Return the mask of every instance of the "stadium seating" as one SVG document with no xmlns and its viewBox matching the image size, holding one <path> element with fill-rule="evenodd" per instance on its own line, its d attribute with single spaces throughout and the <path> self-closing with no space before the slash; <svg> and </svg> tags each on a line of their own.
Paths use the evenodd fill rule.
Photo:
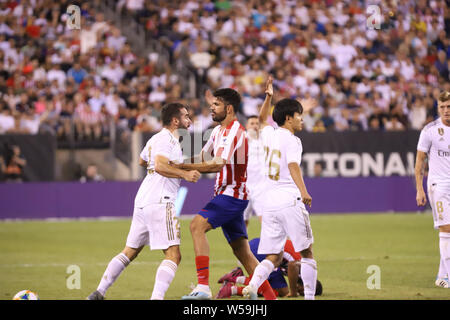
<svg viewBox="0 0 450 320">
<path fill-rule="evenodd" d="M 440 90 L 449 89 L 449 14 L 444 1 L 416 2 L 400 1 L 396 7 L 385 1 L 380 1 L 380 20 L 367 12 L 369 1 L 192 1 L 160 1 L 110 0 L 105 2 L 123 17 L 131 18 L 146 31 L 146 39 L 151 39 L 168 53 L 167 63 L 161 64 L 157 51 L 145 56 L 139 55 L 123 32 L 126 25 L 115 26 L 114 21 L 106 20 L 96 1 L 81 3 L 81 30 L 70 29 L 66 22 L 69 17 L 66 11 L 69 1 L 27 0 L 13 0 L 0 2 L 0 134 L 51 132 L 61 140 L 108 142 L 110 132 L 117 129 L 150 132 L 160 130 L 159 111 L 164 102 L 177 100 L 191 104 L 195 130 L 203 130 L 213 125 L 204 109 L 203 93 L 207 88 L 234 87 L 243 95 L 242 116 L 256 113 L 262 101 L 263 85 L 268 72 L 273 75 L 277 98 L 289 96 L 299 98 L 312 96 L 318 99 L 320 105 L 305 117 L 305 129 L 312 132 L 358 130 L 395 130 L 420 129 L 436 116 L 435 97 Z M 181 73 L 182 69 L 194 74 L 194 91 L 186 92 L 186 79 Z M 369 29 L 370 22 L 379 29 Z"/>
</svg>

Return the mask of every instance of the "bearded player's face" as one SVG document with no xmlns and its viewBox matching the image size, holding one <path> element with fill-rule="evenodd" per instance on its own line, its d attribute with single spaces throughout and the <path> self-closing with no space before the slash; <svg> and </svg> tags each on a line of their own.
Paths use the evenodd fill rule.
<svg viewBox="0 0 450 320">
<path fill-rule="evenodd" d="M 191 120 L 188 112 L 186 108 L 182 108 L 180 111 L 179 123 L 178 128 L 181 129 L 187 129 L 189 128 L 191 124 Z"/>
<path fill-rule="evenodd" d="M 223 121 L 226 117 L 227 113 L 225 103 L 221 100 L 216 97 L 215 97 L 210 106 L 211 115 L 213 120 L 217 122 L 219 122 Z"/>
</svg>

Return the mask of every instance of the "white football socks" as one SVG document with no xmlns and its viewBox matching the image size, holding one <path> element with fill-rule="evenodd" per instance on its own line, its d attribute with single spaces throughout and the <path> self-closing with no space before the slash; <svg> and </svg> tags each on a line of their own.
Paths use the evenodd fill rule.
<svg viewBox="0 0 450 320">
<path fill-rule="evenodd" d="M 448 278 L 447 277 L 447 270 L 444 263 L 444 260 L 441 255 L 440 260 L 440 261 L 438 273 L 437 277 L 440 279 Z"/>
<path fill-rule="evenodd" d="M 450 276 L 450 233 L 444 232 L 440 232 L 439 235 L 440 240 L 439 243 L 440 249 L 441 263 L 445 269 L 445 273 L 449 276 Z"/>
<path fill-rule="evenodd" d="M 164 296 L 170 285 L 175 275 L 177 268 L 177 264 L 170 260 L 163 260 L 158 268 L 156 273 L 155 280 L 154 288 L 152 293 L 151 300 L 163 300 Z"/>
<path fill-rule="evenodd" d="M 113 258 L 108 265 L 103 275 L 97 290 L 104 296 L 109 287 L 113 284 L 124 269 L 129 265 L 130 261 L 124 253 L 120 253 L 120 254 Z"/>
<path fill-rule="evenodd" d="M 314 300 L 316 288 L 317 274 L 317 264 L 314 259 L 306 258 L 302 258 L 301 263 L 300 272 L 304 287 L 304 292 L 305 300 Z"/>
<path fill-rule="evenodd" d="M 264 281 L 267 280 L 270 274 L 274 269 L 274 264 L 269 260 L 265 259 L 260 263 L 258 265 L 255 269 L 252 277 L 249 283 L 251 286 L 257 289 L 261 286 Z"/>
</svg>

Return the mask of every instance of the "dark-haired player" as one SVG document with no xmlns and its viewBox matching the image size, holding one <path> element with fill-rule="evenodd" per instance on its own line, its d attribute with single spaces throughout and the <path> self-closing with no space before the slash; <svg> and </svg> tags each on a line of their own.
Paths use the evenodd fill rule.
<svg viewBox="0 0 450 320">
<path fill-rule="evenodd" d="M 257 291 L 261 284 L 282 261 L 283 250 L 287 237 L 292 241 L 295 251 L 301 253 L 301 277 L 304 284 L 304 294 L 306 300 L 313 300 L 315 296 L 317 276 L 317 264 L 313 257 L 312 249 L 313 237 L 309 219 L 309 214 L 304 205 L 311 205 L 312 199 L 307 190 L 302 175 L 300 167 L 302 152 L 302 145 L 300 139 L 293 134 L 297 131 L 302 130 L 303 122 L 302 116 L 303 108 L 301 103 L 293 99 L 282 99 L 275 104 L 272 118 L 278 125 L 277 129 L 267 124 L 273 92 L 272 80 L 270 76 L 266 85 L 266 98 L 260 111 L 260 121 L 262 129 L 261 133 L 266 154 L 265 169 L 267 178 L 266 182 L 267 190 L 264 198 L 268 200 L 263 205 L 263 213 L 260 242 L 257 254 L 263 254 L 267 257 L 258 265 L 248 286 L 243 289 L 244 298 L 257 299 Z"/>
<path fill-rule="evenodd" d="M 103 300 L 107 290 L 117 279 L 121 273 L 138 255 L 145 245 L 149 245 L 152 250 L 161 249 L 165 256 L 157 270 L 151 300 L 162 300 L 174 277 L 181 258 L 179 247 L 180 243 L 180 228 L 175 213 L 174 205 L 181 179 L 191 182 L 196 182 L 201 174 L 195 170 L 183 170 L 172 167 L 169 163 L 174 162 L 179 163 L 183 161 L 182 152 L 177 133 L 177 129 L 187 129 L 191 123 L 186 105 L 178 103 L 169 103 L 162 108 L 162 117 L 163 129 L 149 139 L 140 155 L 139 164 L 147 168 L 148 172 L 139 189 L 135 198 L 133 218 L 124 250 L 112 259 L 102 277 L 98 288 L 88 296 L 87 300 Z"/>
<path fill-rule="evenodd" d="M 200 162 L 179 165 L 180 169 L 197 170 L 202 173 L 217 172 L 214 194 L 214 198 L 191 220 L 190 229 L 194 245 L 195 259 L 198 283 L 191 293 L 182 297 L 182 299 L 195 300 L 211 299 L 212 295 L 209 285 L 209 256 L 210 250 L 206 235 L 209 230 L 221 227 L 224 234 L 235 255 L 250 275 L 259 263 L 249 249 L 247 232 L 243 217 L 243 213 L 248 203 L 248 194 L 246 184 L 246 174 L 248 158 L 248 141 L 244 127 L 237 121 L 236 114 L 241 102 L 241 98 L 238 92 L 229 88 L 215 90 L 209 100 L 212 119 L 219 123 L 212 132 L 200 155 Z M 268 299 L 276 299 L 267 281 L 263 285 L 264 296 Z"/>
</svg>

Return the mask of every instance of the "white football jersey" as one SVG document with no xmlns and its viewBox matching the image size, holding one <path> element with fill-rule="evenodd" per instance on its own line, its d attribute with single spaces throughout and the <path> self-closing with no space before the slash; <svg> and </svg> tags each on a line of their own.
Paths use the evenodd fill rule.
<svg viewBox="0 0 450 320">
<path fill-rule="evenodd" d="M 247 186 L 250 191 L 250 197 L 252 197 L 252 193 L 255 193 L 264 186 L 265 173 L 264 168 L 264 147 L 262 139 L 261 134 L 259 134 L 258 138 L 254 137 L 249 133 L 247 134 L 249 146 L 248 162 L 247 171 Z"/>
<path fill-rule="evenodd" d="M 265 174 L 266 178 L 265 182 L 267 187 L 265 208 L 277 207 L 281 209 L 284 205 L 293 205 L 295 201 L 301 199 L 300 192 L 291 175 L 287 164 L 294 163 L 301 164 L 302 146 L 301 140 L 288 130 L 284 128 L 279 128 L 275 129 L 271 126 L 267 126 L 262 129 L 261 134 L 265 151 Z"/>
<path fill-rule="evenodd" d="M 442 123 L 442 119 L 440 118 L 425 126 L 422 130 L 420 136 L 417 148 L 417 150 L 424 152 L 428 154 L 428 161 L 429 169 L 427 182 L 429 186 L 435 183 L 441 186 L 445 186 L 450 188 L 450 128 Z"/>
<path fill-rule="evenodd" d="M 179 187 L 180 187 L 180 179 L 176 178 L 168 178 L 158 174 L 155 170 L 155 159 L 157 155 L 161 155 L 167 158 L 174 163 L 183 163 L 183 158 L 181 146 L 177 138 L 167 129 L 163 128 L 160 132 L 151 137 L 146 144 L 140 155 L 141 158 L 148 163 L 146 176 L 142 182 L 135 198 L 135 207 L 141 208 L 149 204 L 154 203 L 175 202 Z"/>
</svg>

